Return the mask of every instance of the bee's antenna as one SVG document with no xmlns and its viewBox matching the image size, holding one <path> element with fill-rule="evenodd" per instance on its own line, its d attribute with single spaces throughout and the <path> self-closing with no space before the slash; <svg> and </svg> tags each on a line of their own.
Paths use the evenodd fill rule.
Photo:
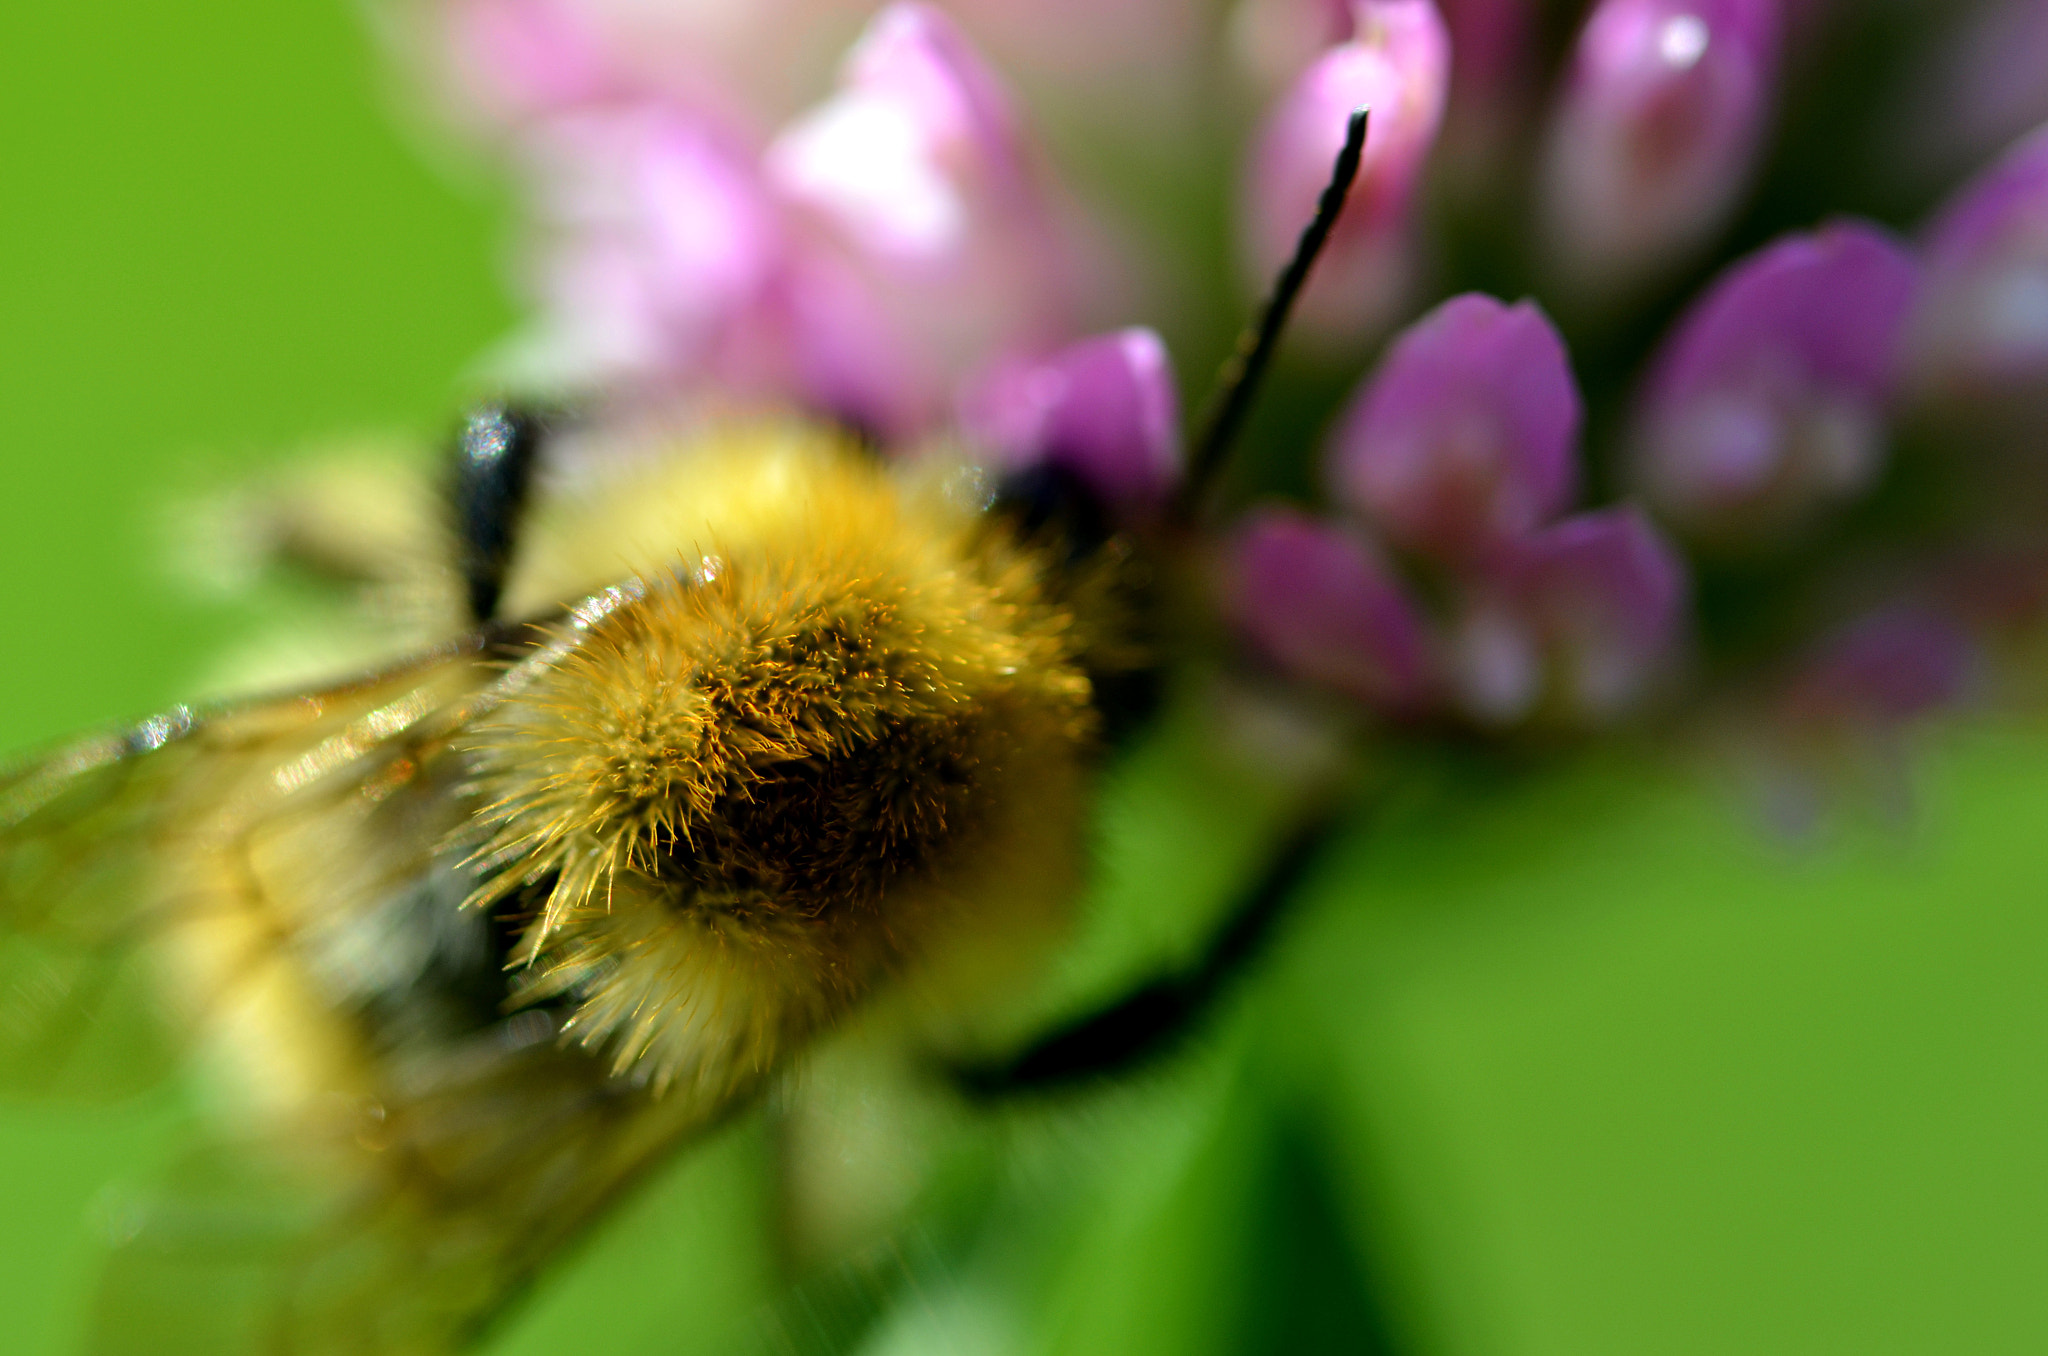
<svg viewBox="0 0 2048 1356">
<path fill-rule="evenodd" d="M 552 428 L 549 416 L 536 409 L 500 403 L 483 406 L 467 416 L 458 432 L 447 493 L 460 554 L 459 561 L 472 618 L 479 626 L 493 621 L 516 545 L 519 528 L 543 444 Z"/>
<path fill-rule="evenodd" d="M 1175 517 L 1183 522 L 1194 517 L 1237 437 L 1312 266 L 1325 245 L 1358 173 L 1370 110 L 1361 107 L 1350 114 L 1345 139 L 1317 208 L 1254 322 L 1240 333 L 1235 349 L 1218 373 L 1217 385 L 1192 446 L 1189 470 L 1175 505 Z"/>
</svg>

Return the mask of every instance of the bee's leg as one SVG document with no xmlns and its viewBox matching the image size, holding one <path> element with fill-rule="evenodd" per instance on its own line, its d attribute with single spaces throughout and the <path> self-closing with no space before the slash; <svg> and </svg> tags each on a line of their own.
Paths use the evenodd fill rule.
<svg viewBox="0 0 2048 1356">
<path fill-rule="evenodd" d="M 1057 1091 L 1123 1072 L 1168 1052 L 1187 1037 L 1244 966 L 1260 952 L 1284 910 L 1334 837 L 1337 815 L 1326 810 L 1304 821 L 1275 851 L 1196 962 L 1180 972 L 1157 977 L 1104 1008 L 1071 1020 L 1008 1058 L 952 1067 L 952 1077 L 968 1095 L 983 1099 Z"/>
<path fill-rule="evenodd" d="M 546 418 L 534 410 L 500 404 L 481 407 L 466 417 L 458 435 L 448 483 L 448 504 L 460 554 L 458 562 L 472 619 L 481 625 L 493 619 L 516 544 L 518 530 L 539 453 L 549 430 Z"/>
</svg>

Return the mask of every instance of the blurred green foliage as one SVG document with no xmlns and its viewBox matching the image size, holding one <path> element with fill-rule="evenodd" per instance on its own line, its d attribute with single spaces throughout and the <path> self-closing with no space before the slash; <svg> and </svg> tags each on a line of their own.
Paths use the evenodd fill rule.
<svg viewBox="0 0 2048 1356">
<path fill-rule="evenodd" d="M 1714 767 L 1637 746 L 1516 770 L 1449 764 L 1412 768 L 1362 812 L 1218 1036 L 1185 1061 L 1099 1098 L 955 1126 L 963 1171 L 887 1254 L 783 1290 L 766 1199 L 773 1139 L 758 1116 L 680 1160 L 506 1327 L 496 1352 L 821 1350 L 852 1334 L 876 1351 L 1219 1352 L 1400 1351 L 1486 1354 L 2032 1351 L 2048 1346 L 2048 1075 L 2048 727 L 2010 719 L 1963 724 L 1928 742 L 1908 818 L 1852 820 L 1803 845 L 1772 841 L 1750 822 L 1741 788 Z M 11 607 L 0 743 L 15 749 L 172 700 L 236 623 L 158 582 L 153 517 L 167 495 L 338 432 L 439 427 L 467 361 L 511 320 L 494 268 L 502 229 L 487 192 L 432 170 L 384 105 L 376 58 L 347 7 L 202 0 L 187 6 L 13 6 L 0 11 L 1 454 L 0 561 Z M 90 1280 L 93 1202 L 103 1183 L 164 1159 L 194 1114 L 169 1093 L 120 1108 L 5 1108 L 0 1129 L 0 1347 L 28 1354 L 69 1351 Z M 1192 933 L 1204 903 L 1251 856 L 1257 833 L 1171 740 L 1127 768 L 1104 807 L 1105 921 L 1067 976 L 1076 990 L 1107 983 L 1121 962 Z"/>
</svg>

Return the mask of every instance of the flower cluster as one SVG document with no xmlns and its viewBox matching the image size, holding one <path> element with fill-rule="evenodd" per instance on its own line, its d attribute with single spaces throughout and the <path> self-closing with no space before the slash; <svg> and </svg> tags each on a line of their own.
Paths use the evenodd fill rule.
<svg viewBox="0 0 2048 1356">
<path fill-rule="evenodd" d="M 1297 430 L 1325 421 L 1322 509 L 1250 502 L 1222 562 L 1228 608 L 1254 654 L 1395 719 L 1493 728 L 1601 726 L 1704 679 L 1778 670 L 1779 709 L 1895 723 L 1956 694 L 1995 634 L 2033 612 L 1969 602 L 2029 593 L 2048 532 L 2048 479 L 2025 469 L 2048 427 L 2048 126 L 2046 5 L 2030 0 L 1860 8 L 1834 0 L 1595 0 L 1568 30 L 1536 0 L 1239 0 L 1225 17 L 1178 0 L 962 0 L 951 6 L 786 0 L 749 7 L 628 5 L 622 0 L 439 0 L 425 12 L 463 113 L 522 170 L 532 210 L 526 275 L 539 316 L 515 363 L 521 377 L 638 406 L 713 395 L 814 409 L 904 448 L 945 436 L 1006 467 L 1057 462 L 1136 523 L 1157 516 L 1181 474 L 1180 402 L 1171 360 L 1205 361 L 1295 244 L 1355 108 L 1372 110 L 1361 175 L 1296 314 L 1291 391 L 1337 393 L 1380 353 L 1351 396 L 1279 422 Z M 1917 110 L 1890 145 L 1829 146 L 1816 164 L 1835 53 L 1884 50 L 1883 72 L 1855 71 L 1868 107 Z M 813 57 L 850 37 L 829 83 Z"/>
<path fill-rule="evenodd" d="M 1055 220 L 1006 93 L 948 20 L 933 10 L 906 6 L 882 14 L 849 53 L 836 92 L 764 137 L 706 98 L 642 72 L 595 31 L 595 15 L 564 6 L 499 2 L 467 6 L 456 17 L 474 67 L 502 84 L 494 101 L 530 178 L 537 229 L 531 273 L 545 325 L 531 360 L 548 378 L 656 393 L 695 386 L 804 403 L 896 439 L 912 436 L 947 415 L 949 394 L 979 357 L 1046 344 L 1071 330 L 1079 263 Z"/>
<path fill-rule="evenodd" d="M 1399 712 L 1446 701 L 1486 726 L 1517 725 L 1548 709 L 1564 719 L 1598 721 L 1631 707 L 1671 657 L 1684 595 L 1683 565 L 1638 509 L 1624 507 L 1568 514 L 1578 489 L 1582 405 L 1562 340 L 1539 308 L 1468 294 L 1449 300 L 1400 336 L 1339 421 L 1326 458 L 1332 495 L 1359 527 L 1319 523 L 1284 508 L 1254 514 L 1237 542 L 1237 613 L 1243 628 L 1280 662 Z M 1421 619 L 1357 529 L 1371 529 L 1434 581 L 1444 614 L 1436 627 Z"/>
</svg>

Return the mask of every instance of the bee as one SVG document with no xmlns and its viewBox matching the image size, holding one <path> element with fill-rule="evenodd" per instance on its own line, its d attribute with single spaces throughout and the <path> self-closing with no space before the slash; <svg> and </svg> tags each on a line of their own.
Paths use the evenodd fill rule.
<svg viewBox="0 0 2048 1356">
<path fill-rule="evenodd" d="M 803 1049 L 888 992 L 914 987 L 934 1011 L 966 1010 L 1057 926 L 1083 875 L 1082 827 L 1093 768 L 1120 728 L 1142 718 L 1162 664 L 1149 603 L 1203 514 L 1202 497 L 1359 161 L 1360 115 L 1324 203 L 1229 380 L 1175 513 L 1152 535 L 1111 529 L 1081 483 L 1042 469 L 994 486 L 969 471 L 886 463 L 847 434 L 791 420 L 714 424 L 576 492 L 537 493 L 549 420 L 508 407 L 487 407 L 464 424 L 450 478 L 446 561 L 469 623 L 426 651 L 340 685 L 199 711 L 179 707 L 0 776 L 0 936 L 9 978 L 0 1012 L 0 1087 L 112 1087 L 147 1079 L 178 1053 L 148 1035 L 167 1026 L 235 1088 L 235 1133 L 182 1170 L 175 1202 L 126 1229 L 102 1295 L 101 1349 L 401 1353 L 461 1350 L 655 1163 L 750 1104 Z M 1057 1085 L 1124 1066 L 1163 1045 L 1256 943 L 1321 838 L 1313 815 L 1276 855 L 1199 964 L 1002 1056 L 952 1054 L 957 1082 L 980 1095 Z"/>
</svg>

